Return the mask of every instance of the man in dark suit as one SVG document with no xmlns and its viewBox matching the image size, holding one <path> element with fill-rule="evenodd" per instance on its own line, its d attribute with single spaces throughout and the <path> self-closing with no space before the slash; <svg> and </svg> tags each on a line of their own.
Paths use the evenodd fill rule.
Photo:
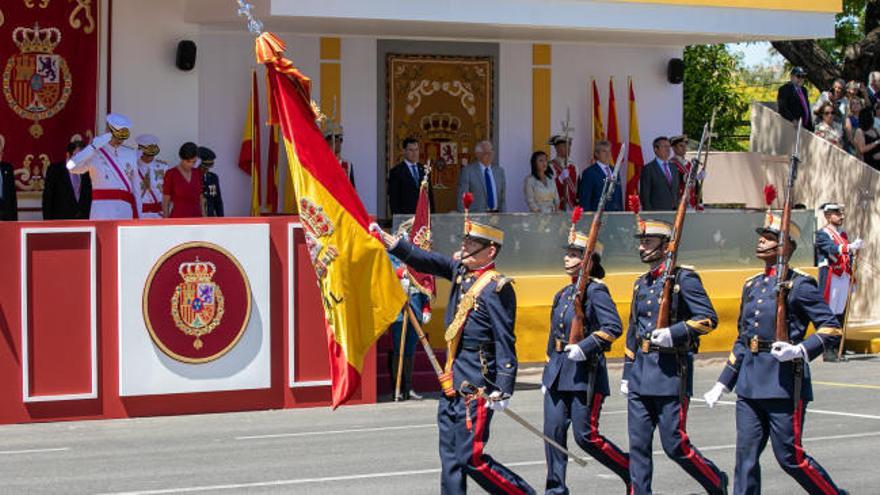
<svg viewBox="0 0 880 495">
<path fill-rule="evenodd" d="M 89 174 L 76 175 L 70 173 L 66 167 L 66 162 L 75 154 L 82 150 L 84 143 L 78 139 L 67 144 L 65 161 L 51 164 L 47 169 L 42 198 L 42 210 L 44 220 L 80 219 L 89 219 L 92 187 Z"/>
<path fill-rule="evenodd" d="M 613 172 L 611 145 L 609 141 L 604 140 L 597 143 L 594 153 L 595 162 L 584 170 L 578 183 L 578 194 L 579 204 L 585 211 L 597 211 L 606 178 L 611 176 Z M 616 187 L 612 196 L 605 206 L 605 211 L 623 211 L 623 198 L 620 186 Z"/>
<path fill-rule="evenodd" d="M 18 219 L 17 206 L 17 201 L 13 167 L 10 163 L 2 161 L 5 144 L 5 138 L 0 134 L 0 221 L 15 221 Z"/>
<path fill-rule="evenodd" d="M 411 137 L 405 138 L 402 145 L 404 160 L 390 170 L 388 180 L 388 190 L 389 202 L 392 215 L 401 214 L 406 214 L 410 215 L 415 213 L 419 195 L 420 185 L 425 176 L 425 167 L 418 163 L 419 155 L 419 142 Z M 429 181 L 428 192 L 431 211 L 434 211 L 433 194 Z"/>
<path fill-rule="evenodd" d="M 803 86 L 807 73 L 802 67 L 794 67 L 791 72 L 790 81 L 779 88 L 777 95 L 777 108 L 779 113 L 787 120 L 792 121 L 796 126 L 798 119 L 802 120 L 804 128 L 812 131 L 813 127 L 808 90 Z"/>
<path fill-rule="evenodd" d="M 679 185 L 681 178 L 677 167 L 670 163 L 671 151 L 671 145 L 668 137 L 662 136 L 654 139 L 653 146 L 655 158 L 644 167 L 639 180 L 640 188 L 639 194 L 642 207 L 645 211 L 668 210 L 674 210 L 678 208 L 679 194 Z"/>
</svg>

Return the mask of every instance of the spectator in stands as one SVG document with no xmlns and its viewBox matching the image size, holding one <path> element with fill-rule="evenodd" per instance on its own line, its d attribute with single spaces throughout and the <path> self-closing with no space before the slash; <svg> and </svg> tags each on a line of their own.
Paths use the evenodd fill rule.
<svg viewBox="0 0 880 495">
<path fill-rule="evenodd" d="M 552 169 L 548 168 L 548 157 L 546 153 L 542 151 L 535 151 L 530 158 L 531 166 L 531 174 L 526 177 L 525 186 L 525 196 L 530 211 L 537 213 L 551 213 L 558 210 L 559 206 L 559 196 L 555 181 L 552 178 Z"/>
<path fill-rule="evenodd" d="M 777 95 L 777 110 L 785 119 L 791 121 L 796 125 L 799 118 L 803 123 L 804 128 L 812 131 L 813 127 L 808 90 L 803 86 L 806 76 L 806 71 L 801 67 L 794 67 L 791 72 L 790 81 L 779 88 Z"/>
<path fill-rule="evenodd" d="M 67 161 L 82 150 L 85 146 L 84 142 L 77 137 L 66 146 L 65 160 L 50 164 L 46 171 L 42 201 L 43 220 L 83 219 L 88 219 L 90 215 L 92 190 L 90 174 L 73 174 L 66 167 Z"/>
<path fill-rule="evenodd" d="M 639 193 L 642 209 L 646 211 L 669 211 L 677 209 L 679 198 L 678 194 L 681 178 L 677 167 L 669 162 L 672 153 L 670 141 L 666 136 L 656 137 L 653 143 L 655 159 L 644 166 L 641 172 L 639 183 Z"/>
<path fill-rule="evenodd" d="M 865 108 L 859 113 L 858 120 L 858 125 L 853 134 L 853 141 L 854 155 L 865 162 L 876 169 L 879 161 L 874 156 L 880 156 L 880 152 L 877 148 L 880 144 L 880 133 L 873 127 L 874 117 L 873 109 Z"/>
<path fill-rule="evenodd" d="M 844 133 L 844 149 L 851 154 L 856 155 L 857 151 L 854 146 L 854 136 L 859 127 L 859 114 L 864 108 L 863 99 L 858 97 L 852 97 L 850 101 L 848 109 L 849 113 L 843 127 Z"/>
<path fill-rule="evenodd" d="M 880 71 L 874 71 L 869 74 L 868 85 L 866 92 L 868 96 L 870 106 L 873 107 L 878 101 L 878 92 L 880 92 Z"/>
<path fill-rule="evenodd" d="M 816 110 L 817 122 L 815 128 L 815 134 L 838 147 L 842 147 L 842 142 L 843 134 L 842 127 L 834 120 L 836 112 L 832 102 L 824 102 L 819 105 Z"/>
<path fill-rule="evenodd" d="M 469 211 L 474 213 L 481 212 L 496 213 L 505 211 L 505 199 L 506 195 L 505 172 L 502 166 L 492 163 L 495 155 L 493 144 L 488 141 L 482 141 L 476 144 L 474 152 L 477 161 L 461 168 L 457 193 L 457 210 L 463 213 L 462 195 L 467 192 L 473 193 L 473 202 Z"/>
<path fill-rule="evenodd" d="M 846 82 L 842 79 L 835 79 L 831 89 L 821 93 L 819 98 L 813 108 L 814 112 L 817 116 L 814 123 L 817 124 L 824 119 L 824 114 L 819 113 L 821 106 L 825 103 L 830 103 L 833 111 L 832 116 L 835 123 L 842 129 L 845 118 L 847 114 L 848 102 L 846 95 Z"/>
</svg>

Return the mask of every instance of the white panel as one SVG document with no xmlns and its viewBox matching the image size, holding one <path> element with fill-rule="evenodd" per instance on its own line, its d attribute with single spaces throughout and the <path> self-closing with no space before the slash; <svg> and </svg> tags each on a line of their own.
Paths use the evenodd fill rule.
<svg viewBox="0 0 880 495">
<path fill-rule="evenodd" d="M 351 37 L 341 39 L 342 55 L 342 81 L 341 85 L 342 117 L 345 133 L 342 152 L 344 157 L 354 164 L 355 180 L 358 194 L 370 215 L 376 215 L 377 204 L 381 203 L 383 214 L 385 204 L 384 197 L 380 203 L 377 197 L 377 102 L 377 48 L 375 39 Z"/>
<path fill-rule="evenodd" d="M 21 280 L 21 342 L 22 370 L 22 390 L 24 403 L 39 402 L 47 402 L 71 400 L 93 399 L 98 397 L 97 340 L 96 257 L 96 235 L 94 227 L 71 228 L 25 228 L 21 230 L 20 252 Z M 28 299 L 29 288 L 28 283 L 27 243 L 29 234 L 47 234 L 49 233 L 88 233 L 90 237 L 90 328 L 91 378 L 90 389 L 89 393 L 46 396 L 31 396 L 29 380 L 30 375 L 29 360 L 28 316 L 29 312 Z"/>
<path fill-rule="evenodd" d="M 498 162 L 505 169 L 507 210 L 511 212 L 528 211 L 524 196 L 524 180 L 530 173 L 530 158 L 532 151 L 532 43 L 502 43 L 499 48 L 498 76 L 500 81 L 498 98 L 499 110 L 499 120 L 496 127 L 499 134 Z"/>
<path fill-rule="evenodd" d="M 124 396 L 270 388 L 271 384 L 270 365 L 269 227 L 265 224 L 226 224 L 199 226 L 143 226 L 119 227 L 119 394 Z M 232 350 L 216 360 L 200 364 L 188 364 L 170 358 L 153 344 L 142 315 L 142 294 L 151 268 L 164 253 L 180 244 L 195 241 L 211 242 L 227 250 L 238 260 L 248 277 L 252 293 L 250 320 L 244 334 Z"/>
</svg>

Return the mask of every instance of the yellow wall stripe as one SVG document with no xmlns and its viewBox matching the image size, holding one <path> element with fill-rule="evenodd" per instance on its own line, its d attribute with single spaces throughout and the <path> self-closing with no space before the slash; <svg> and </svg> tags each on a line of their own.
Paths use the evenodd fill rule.
<svg viewBox="0 0 880 495">
<path fill-rule="evenodd" d="M 720 7 L 744 9 L 777 10 L 827 13 L 838 13 L 842 11 L 842 0 L 716 0 L 610 0 L 619 3 L 639 3 L 669 5 L 679 6 L 684 5 L 706 7 Z"/>
<path fill-rule="evenodd" d="M 552 63 L 552 47 L 548 44 L 533 44 L 532 49 L 533 64 L 532 75 L 533 82 L 532 95 L 532 150 L 542 150 L 549 153 L 549 146 L 547 142 L 551 132 L 551 104 L 552 100 L 551 85 L 552 80 L 550 64 Z"/>
<path fill-rule="evenodd" d="M 532 65 L 545 65 L 549 66 L 552 62 L 552 52 L 551 45 L 547 44 L 534 44 L 532 48 L 533 48 L 533 58 Z"/>
<path fill-rule="evenodd" d="M 322 37 L 320 40 L 320 56 L 321 60 L 341 60 L 341 40 L 337 37 Z"/>
</svg>

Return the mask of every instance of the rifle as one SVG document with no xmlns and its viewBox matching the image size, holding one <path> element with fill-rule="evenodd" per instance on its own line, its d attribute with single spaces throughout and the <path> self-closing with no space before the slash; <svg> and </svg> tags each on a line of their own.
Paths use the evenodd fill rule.
<svg viewBox="0 0 880 495">
<path fill-rule="evenodd" d="M 707 122 L 704 126 L 696 156 L 685 179 L 685 186 L 678 205 L 672 231 L 672 237 L 669 242 L 663 268 L 663 286 L 659 300 L 659 305 L 655 329 L 669 327 L 671 296 L 674 283 L 677 254 L 680 245 L 690 193 L 702 164 L 700 158 L 709 135 Z"/>
<path fill-rule="evenodd" d="M 569 344 L 575 344 L 584 339 L 584 327 L 585 317 L 583 309 L 583 302 L 587 283 L 592 266 L 592 260 L 601 227 L 607 201 L 611 199 L 614 189 L 618 182 L 621 166 L 626 156 L 626 144 L 618 158 L 611 175 L 606 177 L 599 203 L 593 216 L 587 244 L 577 281 L 577 289 L 574 306 L 575 316 L 572 321 L 569 334 Z"/>
<path fill-rule="evenodd" d="M 714 136 L 714 127 L 716 119 L 717 108 L 713 109 L 713 110 L 710 122 L 708 139 L 705 152 L 705 157 L 702 161 L 704 170 L 706 170 L 706 166 L 709 156 L 710 151 L 711 153 L 712 140 Z M 695 208 L 701 209 L 703 204 L 703 182 L 701 181 L 695 184 L 694 189 L 695 187 L 696 203 Z M 698 155 L 698 161 L 700 158 Z"/>
<path fill-rule="evenodd" d="M 787 253 L 791 244 L 789 237 L 790 231 L 793 187 L 796 180 L 799 162 L 799 149 L 802 123 L 799 119 L 798 124 L 794 149 L 790 159 L 790 168 L 785 190 L 778 245 L 776 268 L 777 283 L 776 288 L 776 308 L 775 341 L 790 342 L 790 338 L 787 317 L 787 294 L 791 287 L 791 283 L 787 281 L 788 265 Z M 794 382 L 793 394 L 795 413 L 799 406 L 804 369 L 803 359 L 798 358 L 792 361 L 794 366 L 793 375 Z"/>
</svg>

